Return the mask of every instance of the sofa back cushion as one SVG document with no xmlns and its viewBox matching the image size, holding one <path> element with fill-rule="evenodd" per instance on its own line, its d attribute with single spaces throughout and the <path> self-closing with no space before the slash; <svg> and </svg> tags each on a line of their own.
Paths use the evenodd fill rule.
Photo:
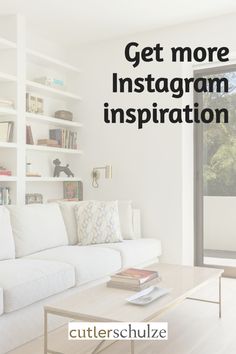
<svg viewBox="0 0 236 354">
<path fill-rule="evenodd" d="M 6 207 L 0 206 L 0 261 L 15 258 L 15 248 L 14 241 L 12 233 L 12 230 L 9 212 Z"/>
<path fill-rule="evenodd" d="M 63 217 L 67 232 L 69 245 L 74 245 L 78 243 L 77 230 L 77 224 L 75 214 L 75 206 L 82 202 L 73 202 L 67 201 L 69 202 L 58 202 L 60 207 L 61 211 Z"/>
<path fill-rule="evenodd" d="M 22 257 L 28 255 L 47 249 L 68 244 L 68 240 L 65 226 L 59 206 L 56 204 L 33 204 L 35 205 L 13 206 L 9 206 L 13 233 L 15 241 L 16 257 Z"/>
<path fill-rule="evenodd" d="M 135 237 L 134 233 L 133 216 L 132 202 L 130 201 L 118 201 L 118 206 L 120 222 L 121 232 L 123 239 L 127 239 L 126 240 L 130 239 L 134 239 Z"/>
<path fill-rule="evenodd" d="M 117 201 L 103 202 L 105 201 L 85 201 L 75 206 L 77 224 L 78 236 L 79 244 L 84 245 L 107 243 L 118 242 L 122 241 L 122 237 L 120 227 L 119 214 L 118 209 L 118 205 Z"/>
<path fill-rule="evenodd" d="M 124 239 L 133 239 L 140 238 L 140 217 L 139 210 L 133 210 L 131 201 L 118 201 L 118 206 L 120 225 L 122 237 Z M 75 213 L 75 207 L 83 202 L 70 202 L 58 201 L 63 217 L 67 232 L 69 242 L 70 246 L 78 243 L 77 227 L 77 223 Z"/>
</svg>

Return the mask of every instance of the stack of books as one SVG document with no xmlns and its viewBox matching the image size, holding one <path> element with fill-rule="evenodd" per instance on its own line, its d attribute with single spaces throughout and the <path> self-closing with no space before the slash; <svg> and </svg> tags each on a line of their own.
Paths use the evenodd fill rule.
<svg viewBox="0 0 236 354">
<path fill-rule="evenodd" d="M 77 139 L 77 132 L 72 131 L 65 129 L 51 129 L 49 132 L 49 138 L 53 140 L 56 140 L 58 144 L 61 148 L 76 149 L 78 148 Z"/>
<path fill-rule="evenodd" d="M 0 98 L 0 107 L 5 108 L 13 108 L 14 106 L 14 102 L 11 100 L 4 99 Z"/>
<path fill-rule="evenodd" d="M 12 171 L 11 171 L 7 169 L 2 166 L 0 166 L 0 176 L 11 176 L 12 175 Z"/>
<path fill-rule="evenodd" d="M 12 142 L 13 138 L 13 131 L 14 123 L 10 121 L 3 121 L 5 122 L 0 122 L 0 141 L 3 142 Z"/>
<path fill-rule="evenodd" d="M 60 147 L 60 146 L 57 141 L 58 140 L 48 139 L 39 139 L 37 143 L 39 145 L 43 146 L 56 147 Z"/>
<path fill-rule="evenodd" d="M 111 276 L 111 279 L 107 284 L 108 287 L 120 288 L 123 289 L 136 291 L 140 291 L 149 287 L 156 284 L 160 279 L 159 274 L 157 271 L 148 270 L 144 269 L 130 268 L 125 270 L 115 274 L 115 275 Z"/>
<path fill-rule="evenodd" d="M 10 193 L 10 188 L 6 187 L 0 187 L 0 205 L 7 205 L 11 204 Z"/>
</svg>

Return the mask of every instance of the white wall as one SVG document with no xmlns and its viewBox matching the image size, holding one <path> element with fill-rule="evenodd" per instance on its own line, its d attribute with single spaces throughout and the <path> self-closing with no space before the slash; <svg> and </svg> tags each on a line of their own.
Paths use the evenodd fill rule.
<svg viewBox="0 0 236 354">
<path fill-rule="evenodd" d="M 193 263 L 193 190 L 192 129 L 171 124 L 159 125 L 149 125 L 139 132 L 135 126 L 121 125 L 106 125 L 103 121 L 103 103 L 107 101 L 111 105 L 124 107 L 148 107 L 153 102 L 157 102 L 160 107 L 182 106 L 183 101 L 171 99 L 169 95 L 144 94 L 112 94 L 111 89 L 111 78 L 112 72 L 117 72 L 122 76 L 144 76 L 150 72 L 155 76 L 165 76 L 170 77 L 181 76 L 184 71 L 183 65 L 171 63 L 167 60 L 164 64 L 152 63 L 147 63 L 135 69 L 126 61 L 123 54 L 125 45 L 130 41 L 137 41 L 142 46 L 148 45 L 153 46 L 160 41 L 167 49 L 173 45 L 207 46 L 228 45 L 231 50 L 235 50 L 235 24 L 236 16 L 232 15 L 192 24 L 187 24 L 149 33 L 134 35 L 123 39 L 91 44 L 81 47 L 77 50 L 72 52 L 71 57 L 77 65 L 82 66 L 81 83 L 81 90 L 83 97 L 80 113 L 85 126 L 81 138 L 81 143 L 84 153 L 82 168 L 85 190 L 85 198 L 110 199 L 132 199 L 135 206 L 142 210 L 143 232 L 145 237 L 155 237 L 161 239 L 163 244 L 163 261 L 174 263 Z M 101 179 L 99 190 L 92 189 L 90 173 L 93 167 L 109 163 L 113 164 L 114 176 L 111 181 Z"/>
</svg>

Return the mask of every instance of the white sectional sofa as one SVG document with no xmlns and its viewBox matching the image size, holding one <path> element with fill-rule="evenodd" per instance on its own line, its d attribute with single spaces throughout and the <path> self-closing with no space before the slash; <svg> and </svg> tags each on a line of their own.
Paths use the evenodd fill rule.
<svg viewBox="0 0 236 354">
<path fill-rule="evenodd" d="M 119 211 L 121 230 L 123 237 L 123 242 L 90 245 L 86 246 L 78 245 L 74 208 L 75 203 L 68 203 L 23 206 L 0 207 L 0 354 L 5 353 L 43 334 L 43 306 L 52 300 L 61 298 L 107 280 L 109 275 L 123 268 L 131 266 L 142 266 L 157 262 L 161 252 L 160 242 L 156 239 L 141 238 L 140 227 L 140 218 L 139 211 L 131 209 L 130 203 L 119 202 Z M 61 325 L 61 320 L 54 319 L 50 323 L 51 329 Z"/>
</svg>

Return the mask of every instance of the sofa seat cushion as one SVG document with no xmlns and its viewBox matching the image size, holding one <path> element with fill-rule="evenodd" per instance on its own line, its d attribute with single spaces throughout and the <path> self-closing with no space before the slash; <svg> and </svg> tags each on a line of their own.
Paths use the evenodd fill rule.
<svg viewBox="0 0 236 354">
<path fill-rule="evenodd" d="M 120 243 L 112 243 L 103 245 L 104 247 L 111 248 L 120 252 L 122 261 L 122 268 L 139 265 L 146 262 L 153 260 L 161 255 L 161 244 L 159 240 L 146 238 L 140 238 L 142 239 L 130 240 L 125 240 Z M 97 246 L 92 246 L 95 247 Z"/>
<path fill-rule="evenodd" d="M 3 290 L 4 289 L 0 288 L 0 317 L 2 315 L 4 311 L 3 304 Z"/>
<path fill-rule="evenodd" d="M 114 249 L 110 248 L 103 247 L 85 246 L 63 246 L 52 249 L 43 251 L 33 255 L 27 256 L 27 259 L 53 260 L 67 263 L 75 267 L 76 277 L 76 283 L 80 284 L 84 283 L 101 278 L 119 270 L 121 267 L 121 260 L 120 253 Z"/>
<path fill-rule="evenodd" d="M 64 263 L 52 261 L 47 261 L 24 259 L 18 259 L 14 260 L 0 261 L 0 287 L 3 288 L 4 306 L 4 312 L 11 312 L 29 305 L 50 296 L 61 292 L 75 285 L 75 273 L 73 268 L 71 265 Z"/>
</svg>

